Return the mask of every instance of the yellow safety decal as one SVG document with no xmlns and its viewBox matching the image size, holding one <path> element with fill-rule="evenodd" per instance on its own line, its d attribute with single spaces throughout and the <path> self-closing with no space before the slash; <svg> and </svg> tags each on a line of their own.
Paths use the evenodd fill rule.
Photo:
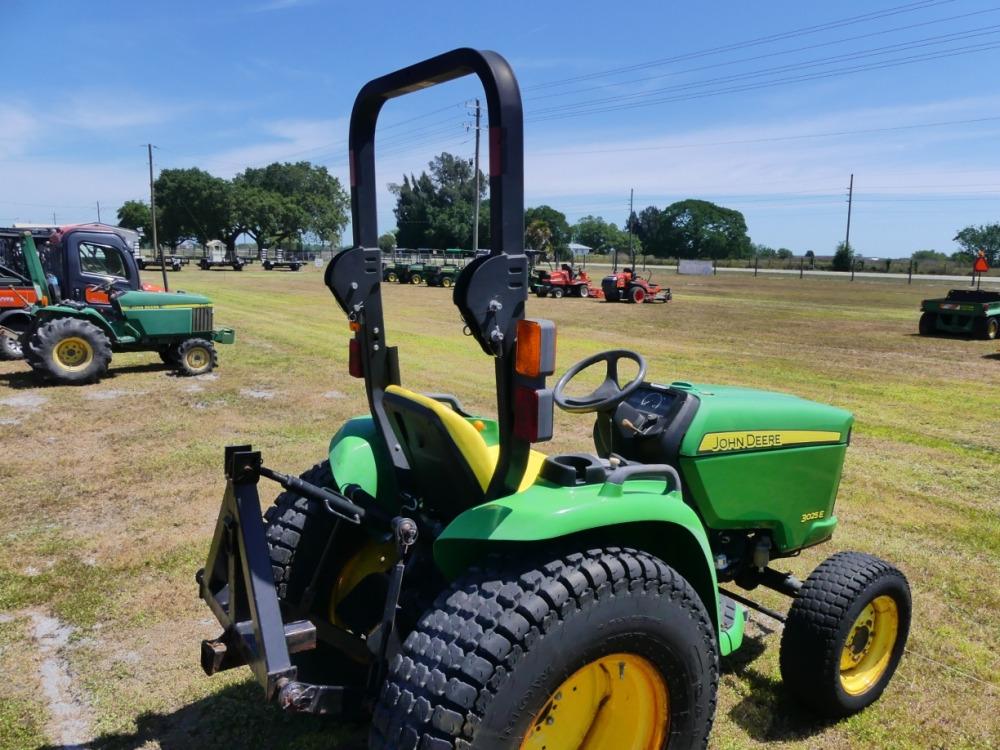
<svg viewBox="0 0 1000 750">
<path fill-rule="evenodd" d="M 698 453 L 714 453 L 749 450 L 756 450 L 780 448 L 795 445 L 833 443 L 840 442 L 841 434 L 835 431 L 789 430 L 766 430 L 764 431 L 740 431 L 707 433 L 703 438 L 698 449 Z"/>
</svg>

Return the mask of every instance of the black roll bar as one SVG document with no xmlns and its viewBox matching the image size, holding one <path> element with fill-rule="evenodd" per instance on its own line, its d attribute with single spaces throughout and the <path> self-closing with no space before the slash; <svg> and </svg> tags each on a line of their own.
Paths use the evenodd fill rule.
<svg viewBox="0 0 1000 750">
<path fill-rule="evenodd" d="M 359 92 L 351 114 L 349 144 L 353 248 L 334 257 L 326 271 L 326 283 L 356 328 L 371 413 L 404 486 L 409 467 L 403 451 L 397 449 L 395 437 L 381 402 L 385 388 L 400 381 L 396 348 L 387 346 L 380 288 L 382 268 L 378 240 L 375 158 L 375 133 L 379 113 L 387 100 L 468 75 L 478 75 L 485 92 L 489 123 L 491 245 L 489 254 L 466 265 L 455 286 L 454 299 L 471 333 L 486 353 L 496 358 L 498 417 L 501 449 L 488 496 L 499 496 L 515 490 L 526 463 L 530 445 L 513 436 L 514 347 L 517 321 L 524 317 L 524 304 L 527 294 L 527 263 L 523 251 L 523 114 L 519 88 L 509 63 L 496 52 L 459 48 L 370 81 Z"/>
</svg>

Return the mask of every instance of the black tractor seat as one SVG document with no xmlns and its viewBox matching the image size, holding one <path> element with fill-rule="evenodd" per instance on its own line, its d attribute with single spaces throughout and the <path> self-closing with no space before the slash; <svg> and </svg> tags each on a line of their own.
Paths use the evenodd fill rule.
<svg viewBox="0 0 1000 750">
<path fill-rule="evenodd" d="M 428 509 L 452 515 L 483 502 L 498 459 L 499 446 L 487 444 L 476 424 L 486 426 L 477 420 L 469 421 L 448 404 L 431 397 L 391 384 L 384 391 L 383 404 L 399 444 L 398 448 L 404 452 L 411 469 L 412 490 L 421 497 Z M 532 451 L 519 489 L 524 490 L 534 482 L 545 458 L 540 452 Z"/>
</svg>

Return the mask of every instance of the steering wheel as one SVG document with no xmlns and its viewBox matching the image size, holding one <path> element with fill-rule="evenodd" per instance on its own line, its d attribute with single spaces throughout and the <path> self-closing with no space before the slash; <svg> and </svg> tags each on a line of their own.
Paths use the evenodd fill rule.
<svg viewBox="0 0 1000 750">
<path fill-rule="evenodd" d="M 647 370 L 647 363 L 641 355 L 631 350 L 617 349 L 595 354 L 576 363 L 566 371 L 553 388 L 553 400 L 562 409 L 571 413 L 584 413 L 602 411 L 616 405 L 641 386 Z M 567 385 L 584 370 L 601 362 L 606 363 L 607 371 L 605 380 L 591 393 L 582 397 L 571 397 L 566 395 L 565 390 Z M 639 371 L 635 378 L 623 386 L 619 383 L 618 364 L 620 360 L 630 360 L 638 365 Z"/>
</svg>

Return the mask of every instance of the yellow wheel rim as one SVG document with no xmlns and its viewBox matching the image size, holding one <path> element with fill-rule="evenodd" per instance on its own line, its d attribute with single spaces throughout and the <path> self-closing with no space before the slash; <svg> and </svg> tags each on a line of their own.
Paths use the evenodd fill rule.
<svg viewBox="0 0 1000 750">
<path fill-rule="evenodd" d="M 339 605 L 365 577 L 373 573 L 384 573 L 391 569 L 397 558 L 395 542 L 378 543 L 370 542 L 363 547 L 341 567 L 331 590 L 328 613 L 330 622 L 341 627 L 347 627 L 337 616 L 336 610 Z"/>
<path fill-rule="evenodd" d="M 209 352 L 203 347 L 194 347 L 186 352 L 185 357 L 185 362 L 188 368 L 195 370 L 200 370 L 206 367 L 210 360 Z"/>
<path fill-rule="evenodd" d="M 865 607 L 855 621 L 847 637 L 840 659 L 840 678 L 842 687 L 849 695 L 856 696 L 864 694 L 880 680 L 887 670 L 899 633 L 899 611 L 895 600 L 889 596 L 883 595 L 876 598 Z"/>
<path fill-rule="evenodd" d="M 645 658 L 629 653 L 616 653 L 601 658 L 582 667 L 559 686 L 534 718 L 520 746 L 520 750 L 660 750 L 669 728 L 669 697 L 667 685 L 660 672 Z"/>
<path fill-rule="evenodd" d="M 92 347 L 86 339 L 74 336 L 63 339 L 56 346 L 54 352 L 54 358 L 61 368 L 68 371 L 79 371 L 86 368 L 94 358 L 94 352 Z"/>
</svg>

